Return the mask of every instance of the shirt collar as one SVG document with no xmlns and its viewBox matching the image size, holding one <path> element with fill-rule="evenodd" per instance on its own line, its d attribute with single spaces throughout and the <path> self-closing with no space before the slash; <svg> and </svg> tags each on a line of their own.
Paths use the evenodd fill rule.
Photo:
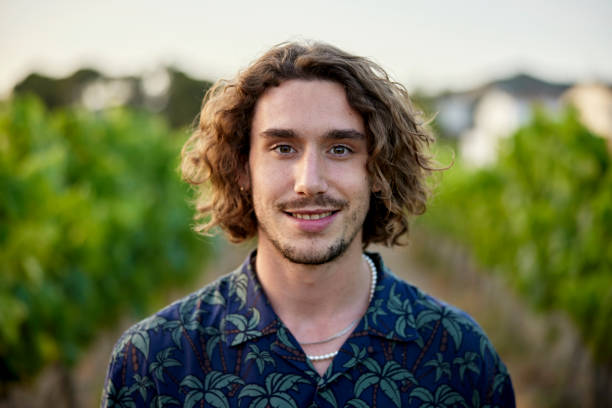
<svg viewBox="0 0 612 408">
<path fill-rule="evenodd" d="M 416 300 L 414 288 L 404 284 L 387 268 L 379 254 L 367 252 L 366 255 L 372 259 L 377 269 L 377 285 L 370 305 L 361 323 L 369 335 L 396 341 L 412 341 L 420 338 L 413 311 L 413 306 Z"/>
<path fill-rule="evenodd" d="M 277 332 L 282 323 L 272 308 L 257 278 L 254 267 L 256 254 L 254 249 L 249 255 L 242 265 L 229 275 L 229 291 L 227 297 L 229 302 L 223 324 L 225 341 L 231 346 L 236 346 L 248 341 Z M 398 341 L 412 341 L 419 338 L 412 307 L 415 300 L 409 292 L 408 296 L 399 292 L 406 288 L 398 289 L 399 279 L 385 266 L 380 255 L 376 253 L 365 253 L 373 260 L 377 270 L 377 285 L 373 298 L 367 311 L 355 331 L 372 336 Z"/>
</svg>

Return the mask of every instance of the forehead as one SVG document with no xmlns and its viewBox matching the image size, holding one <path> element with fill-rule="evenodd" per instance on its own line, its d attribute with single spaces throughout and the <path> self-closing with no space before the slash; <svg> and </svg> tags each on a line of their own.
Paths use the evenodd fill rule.
<svg viewBox="0 0 612 408">
<path fill-rule="evenodd" d="M 364 132 L 363 120 L 360 114 L 350 106 L 343 86 L 336 82 L 325 80 L 307 80 L 297 79 L 282 82 L 279 86 L 268 88 L 258 100 L 255 106 L 252 124 L 252 135 L 270 128 L 292 129 L 300 133 L 323 132 L 335 129 L 352 129 L 362 133 Z"/>
</svg>

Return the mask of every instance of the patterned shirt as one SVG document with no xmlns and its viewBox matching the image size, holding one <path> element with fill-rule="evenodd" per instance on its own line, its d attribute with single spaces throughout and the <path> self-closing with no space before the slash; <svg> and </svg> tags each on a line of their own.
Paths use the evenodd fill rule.
<svg viewBox="0 0 612 408">
<path fill-rule="evenodd" d="M 298 342 L 280 320 L 270 305 L 254 271 L 254 251 L 239 269 L 164 309 L 125 332 L 118 342 L 113 352 L 102 400 L 102 407 L 247 407 L 251 408 L 292 407 L 511 407 L 515 406 L 512 384 L 506 368 L 481 328 L 465 313 L 433 298 L 394 276 L 384 265 L 378 254 L 368 254 L 374 261 L 378 271 L 378 282 L 374 296 L 366 313 L 333 360 L 323 376 L 319 375 L 306 357 Z"/>
</svg>

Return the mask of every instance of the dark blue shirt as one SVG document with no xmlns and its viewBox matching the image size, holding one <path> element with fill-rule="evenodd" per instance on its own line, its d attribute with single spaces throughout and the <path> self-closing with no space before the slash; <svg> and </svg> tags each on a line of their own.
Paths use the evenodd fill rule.
<svg viewBox="0 0 612 408">
<path fill-rule="evenodd" d="M 166 308 L 131 328 L 120 338 L 113 352 L 102 400 L 103 407 L 209 407 L 388 407 L 515 407 L 512 384 L 506 368 L 481 328 L 465 313 L 433 298 L 394 276 L 384 265 L 379 255 L 370 254 L 378 270 L 378 285 L 368 310 L 322 377 L 316 372 L 296 340 L 271 308 L 254 272 L 254 252 L 239 269 Z"/>
</svg>

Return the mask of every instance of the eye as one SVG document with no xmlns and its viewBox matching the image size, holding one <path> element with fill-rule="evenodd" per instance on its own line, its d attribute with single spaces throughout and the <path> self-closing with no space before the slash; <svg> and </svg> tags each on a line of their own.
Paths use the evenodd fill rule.
<svg viewBox="0 0 612 408">
<path fill-rule="evenodd" d="M 295 152 L 295 149 L 289 145 L 283 145 L 278 145 L 274 146 L 272 150 L 278 152 L 276 153 L 285 154 L 289 154 Z"/>
<path fill-rule="evenodd" d="M 348 155 L 348 154 L 352 152 L 351 149 L 344 145 L 334 145 L 330 150 L 331 153 L 335 155 L 342 156 Z"/>
</svg>

